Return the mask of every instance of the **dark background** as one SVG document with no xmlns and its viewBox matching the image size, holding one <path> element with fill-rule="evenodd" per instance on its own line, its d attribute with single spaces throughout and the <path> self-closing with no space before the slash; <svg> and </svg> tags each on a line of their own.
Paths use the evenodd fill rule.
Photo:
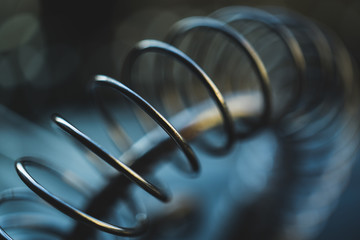
<svg viewBox="0 0 360 240">
<path fill-rule="evenodd" d="M 161 40 L 171 24 L 184 17 L 195 15 L 206 15 L 219 8 L 232 5 L 266 6 L 271 5 L 282 6 L 297 11 L 330 28 L 342 39 L 357 62 L 360 60 L 360 2 L 355 0 L 320 0 L 316 1 L 310 0 L 292 1 L 288 0 L 270 1 L 230 1 L 198 0 L 194 1 L 166 0 L 146 1 L 142 0 L 122 1 L 118 0 L 98 1 L 0 0 L 0 102 L 27 118 L 35 120 L 43 117 L 43 113 L 55 106 L 87 102 L 86 85 L 94 74 L 105 74 L 115 77 L 119 74 L 122 60 L 129 48 L 138 41 L 147 38 L 153 38 Z M 339 239 L 360 239 L 360 230 L 357 224 L 360 215 L 360 211 L 357 206 L 360 201 L 357 184 L 360 180 L 360 168 L 357 162 L 350 184 L 340 202 L 336 211 L 331 217 L 325 229 L 318 239 L 324 240 Z"/>
<path fill-rule="evenodd" d="M 356 60 L 360 60 L 360 48 L 359 44 L 360 36 L 360 3 L 356 1 L 323 0 L 317 1 L 288 1 L 284 0 L 272 1 L 206 1 L 202 0 L 190 1 L 175 0 L 171 1 L 160 0 L 150 1 L 136 0 L 123 2 L 115 0 L 101 1 L 90 1 L 0 0 L 0 102 L 29 117 L 35 117 L 40 114 L 51 105 L 62 104 L 84 101 L 86 85 L 94 74 L 105 74 L 115 77 L 119 74 L 122 60 L 124 55 L 133 44 L 140 40 L 147 38 L 161 39 L 172 24 L 183 17 L 197 15 L 206 15 L 222 7 L 234 5 L 266 6 L 271 5 L 286 7 L 308 16 L 335 31 L 345 43 Z"/>
</svg>

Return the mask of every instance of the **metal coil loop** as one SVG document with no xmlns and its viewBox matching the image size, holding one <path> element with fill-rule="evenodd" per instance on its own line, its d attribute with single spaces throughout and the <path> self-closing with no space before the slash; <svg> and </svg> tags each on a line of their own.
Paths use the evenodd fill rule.
<svg viewBox="0 0 360 240">
<path fill-rule="evenodd" d="M 163 42 L 156 40 L 144 40 L 137 43 L 126 56 L 120 77 L 116 80 L 104 75 L 97 75 L 91 83 L 96 102 L 109 128 L 109 135 L 120 137 L 125 143 L 117 143 L 122 154 L 118 159 L 58 114 L 52 115 L 53 122 L 118 172 L 115 176 L 107 177 L 108 183 L 87 200 L 83 210 L 74 207 L 42 186 L 27 170 L 26 166 L 35 166 L 46 169 L 50 169 L 28 158 L 19 159 L 16 163 L 16 171 L 23 182 L 35 193 L 59 211 L 79 222 L 66 237 L 73 238 L 86 238 L 91 236 L 91 232 L 82 222 L 95 229 L 119 236 L 140 236 L 146 231 L 147 219 L 144 213 L 136 214 L 137 223 L 135 227 L 121 227 L 99 220 L 108 215 L 117 200 L 126 196 L 130 182 L 134 183 L 151 195 L 163 202 L 170 202 L 171 194 L 142 177 L 150 174 L 166 153 L 172 152 L 178 147 L 186 157 L 187 172 L 197 176 L 201 167 L 197 156 L 188 142 L 196 141 L 205 135 L 204 141 L 199 141 L 200 149 L 214 156 L 226 155 L 239 143 L 256 138 L 262 129 L 270 130 L 281 145 L 274 163 L 277 168 L 272 179 L 278 185 L 261 194 L 249 208 L 249 212 L 256 212 L 263 208 L 266 216 L 276 216 L 276 227 L 282 228 L 282 219 L 294 217 L 292 223 L 298 221 L 295 216 L 300 199 L 308 197 L 297 184 L 304 181 L 304 186 L 310 186 L 308 179 L 317 181 L 320 190 L 330 185 L 323 180 L 328 179 L 337 186 L 332 195 L 322 202 L 329 210 L 343 186 L 340 182 L 346 178 L 354 155 L 359 145 L 359 137 L 355 134 L 348 134 L 355 125 L 354 116 L 345 111 L 343 105 L 349 107 L 349 112 L 359 114 L 352 106 L 354 100 L 347 97 L 354 76 L 342 69 L 342 62 L 349 62 L 350 58 L 340 42 L 330 41 L 327 33 L 301 17 L 269 9 L 268 11 L 241 7 L 219 9 L 208 17 L 190 17 L 177 22 L 169 31 Z M 99 93 L 100 88 L 113 89 L 140 109 L 132 109 L 140 125 L 147 125 L 144 115 L 157 124 L 152 129 L 145 129 L 146 134 L 135 143 L 131 143 L 126 133 L 126 126 L 117 123 Z M 155 80 L 151 81 L 135 75 L 136 65 L 144 55 L 150 53 L 157 55 L 152 60 L 156 65 Z M 179 74 L 180 81 L 172 78 L 180 71 L 172 60 L 183 67 L 197 80 L 187 86 L 181 79 L 184 75 Z M 272 50 L 272 42 L 265 39 L 269 35 L 274 36 L 282 48 Z M 222 143 L 217 145 L 207 144 L 206 133 L 216 131 L 211 140 Z M 213 76 L 205 70 L 207 66 L 217 69 L 219 64 L 220 74 Z M 284 201 L 285 217 L 273 212 Z M 180 102 L 179 112 L 170 107 L 172 98 Z M 263 200 L 269 195 L 280 201 L 270 203 L 270 208 Z M 237 73 L 241 67 L 247 68 L 248 79 Z M 206 99 L 195 96 L 200 89 L 207 92 Z M 5 239 L 11 239 L 4 229 L 0 227 L 0 235 Z M 251 38 L 251 34 L 256 35 L 265 50 L 259 48 L 258 43 Z M 320 222 L 329 213 L 324 211 L 317 216 Z M 275 77 L 284 66 L 284 73 L 278 81 Z M 195 104 L 191 105 L 187 95 L 194 95 Z M 221 91 L 222 84 L 231 86 L 229 91 Z M 311 202 L 298 211 L 312 209 Z M 263 239 L 262 233 L 254 231 L 254 236 Z M 263 51 L 271 51 L 273 55 L 264 57 Z M 291 239 L 285 232 L 276 236 Z M 219 134 L 226 138 L 224 143 L 218 139 Z M 230 73 L 221 70 L 230 68 L 234 71 Z M 254 33 L 259 29 L 265 32 Z M 218 41 L 226 42 L 219 46 Z M 286 56 L 281 59 L 280 52 Z M 149 99 L 141 94 L 150 95 Z M 160 135 L 165 130 L 166 136 Z M 257 85 L 254 91 L 253 82 Z M 237 176 L 239 181 L 244 180 Z"/>
</svg>

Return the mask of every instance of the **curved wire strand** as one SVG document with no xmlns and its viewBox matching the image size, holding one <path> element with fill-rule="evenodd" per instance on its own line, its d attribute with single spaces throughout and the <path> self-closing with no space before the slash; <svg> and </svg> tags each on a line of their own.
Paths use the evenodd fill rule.
<svg viewBox="0 0 360 240">
<path fill-rule="evenodd" d="M 54 115 L 53 120 L 62 130 L 69 134 L 95 154 L 103 160 L 114 168 L 122 173 L 130 180 L 134 182 L 139 185 L 139 186 L 150 194 L 162 201 L 166 202 L 170 199 L 168 194 L 164 192 L 154 185 L 143 178 L 138 174 L 126 165 L 119 160 L 108 153 L 100 146 L 79 130 L 72 125 L 62 117 L 58 115 Z"/>
<path fill-rule="evenodd" d="M 222 150 L 226 150 L 230 148 L 233 144 L 235 139 L 235 129 L 233 121 L 228 107 L 223 96 L 214 83 L 210 78 L 202 69 L 202 68 L 183 52 L 167 43 L 155 40 L 144 40 L 137 43 L 134 48 L 130 51 L 125 60 L 123 66 L 122 79 L 125 81 L 130 81 L 132 74 L 132 70 L 136 60 L 143 54 L 148 52 L 152 52 L 164 54 L 172 57 L 187 67 L 190 71 L 196 75 L 207 90 L 209 94 L 217 106 L 220 112 L 223 119 L 224 126 L 227 136 L 227 140 Z"/>
<path fill-rule="evenodd" d="M 145 40 L 138 43 L 126 57 L 121 76 L 123 81 L 130 81 L 135 63 L 140 56 L 148 52 L 160 53 L 172 57 L 187 67 L 194 74 L 198 77 L 208 92 L 221 114 L 227 138 L 225 145 L 226 151 L 239 137 L 245 137 L 261 128 L 271 121 L 272 105 L 270 81 L 267 70 L 262 60 L 252 45 L 239 31 L 227 24 L 235 21 L 248 20 L 262 23 L 269 28 L 280 37 L 287 47 L 292 57 L 299 75 L 299 82 L 305 82 L 306 66 L 303 52 L 294 34 L 280 19 L 270 14 L 264 14 L 260 11 L 239 12 L 235 9 L 233 14 L 218 15 L 221 21 L 205 17 L 196 17 L 188 18 L 178 22 L 169 33 L 166 38 L 167 43 L 154 40 Z M 233 119 L 228 108 L 227 103 L 215 84 L 200 66 L 184 53 L 169 44 L 174 44 L 191 31 L 197 29 L 206 29 L 215 31 L 224 35 L 245 51 L 257 75 L 263 95 L 264 107 L 258 123 L 252 125 L 248 132 L 236 132 Z M 25 184 L 40 197 L 60 211 L 80 222 L 85 223 L 97 229 L 120 236 L 137 236 L 144 232 L 147 223 L 145 214 L 137 214 L 137 225 L 132 228 L 126 228 L 110 224 L 88 214 L 84 212 L 74 207 L 53 194 L 36 181 L 27 170 L 27 166 L 35 165 L 39 167 L 48 168 L 25 157 L 17 161 L 15 165 L 17 173 Z M 126 98 L 137 105 L 147 114 L 171 137 L 166 140 L 173 140 L 186 156 L 193 174 L 201 171 L 198 159 L 190 146 L 171 124 L 156 110 L 140 96 L 120 82 L 107 76 L 97 75 L 93 84 L 94 91 L 100 87 L 109 87 L 118 91 Z M 120 172 L 119 176 L 128 178 L 149 193 L 164 202 L 169 200 L 168 194 L 148 181 L 118 159 L 110 155 L 101 147 L 59 115 L 54 115 L 53 120 L 60 128 L 75 138 L 109 164 Z M 103 196 L 101 192 L 89 201 L 89 210 L 93 206 L 97 207 L 93 200 L 102 197 L 106 199 L 109 195 Z M 318 53 L 323 61 L 328 60 L 323 46 Z M 12 238 L 0 227 L 0 236 L 7 240 Z M 333 73 L 327 67 L 323 62 L 322 70 Z M 112 181 L 101 191 L 112 185 L 117 181 Z M 302 85 L 299 85 L 299 93 L 302 89 Z M 153 163 L 144 163 L 146 167 Z M 138 166 L 145 162 L 137 162 Z M 94 216 L 100 217 L 96 213 Z"/>
<path fill-rule="evenodd" d="M 14 239 L 10 237 L 2 227 L 0 227 L 0 235 L 1 239 L 6 240 L 12 240 Z"/>
<path fill-rule="evenodd" d="M 174 44 L 178 41 L 180 37 L 183 37 L 191 31 L 198 29 L 207 29 L 215 31 L 224 35 L 234 42 L 237 46 L 244 50 L 246 54 L 249 58 L 253 67 L 256 71 L 260 84 L 261 90 L 262 90 L 264 106 L 263 111 L 260 117 L 261 121 L 259 122 L 262 124 L 255 124 L 252 129 L 245 133 L 236 133 L 238 137 L 244 137 L 249 135 L 253 132 L 257 131 L 260 126 L 263 126 L 270 121 L 271 116 L 272 108 L 270 93 L 270 82 L 267 71 L 265 67 L 263 62 L 256 51 L 249 42 L 243 35 L 233 28 L 225 23 L 208 17 L 190 17 L 179 21 L 171 28 L 166 37 L 166 41 L 170 44 Z"/>
<path fill-rule="evenodd" d="M 289 105 L 289 108 L 298 102 L 299 99 L 304 88 L 303 86 L 306 82 L 305 79 L 306 71 L 306 67 L 305 58 L 302 50 L 298 41 L 290 29 L 277 17 L 265 11 L 258 9 L 250 7 L 230 7 L 218 10 L 209 16 L 213 17 L 218 18 L 226 23 L 230 24 L 238 21 L 249 20 L 260 23 L 267 27 L 275 33 L 283 42 L 287 48 L 294 62 L 296 70 L 298 74 L 298 80 L 297 89 L 295 96 Z M 286 107 L 283 114 L 288 110 Z"/>
<path fill-rule="evenodd" d="M 140 234 L 145 230 L 146 216 L 143 214 L 137 214 L 138 225 L 133 228 L 126 228 L 113 225 L 102 221 L 85 213 L 62 200 L 58 197 L 51 193 L 35 180 L 26 169 L 27 166 L 35 165 L 46 169 L 46 166 L 40 164 L 35 162 L 24 159 L 21 159 L 16 162 L 15 166 L 18 174 L 22 181 L 34 192 L 44 200 L 60 211 L 72 218 L 92 226 L 103 231 L 113 234 L 121 236 L 136 236 Z"/>
<path fill-rule="evenodd" d="M 93 84 L 93 88 L 95 92 L 99 86 L 113 88 L 119 92 L 125 97 L 137 105 L 157 123 L 173 140 L 180 149 L 182 150 L 188 161 L 191 169 L 191 173 L 198 174 L 200 170 L 199 162 L 194 152 L 190 146 L 182 136 L 162 115 L 145 100 L 143 98 L 126 86 L 118 81 L 109 77 L 101 75 L 97 75 Z"/>
</svg>

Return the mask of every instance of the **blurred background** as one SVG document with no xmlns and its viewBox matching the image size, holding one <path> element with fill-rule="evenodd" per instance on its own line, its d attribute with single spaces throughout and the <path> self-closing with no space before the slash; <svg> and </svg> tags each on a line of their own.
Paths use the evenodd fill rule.
<svg viewBox="0 0 360 240">
<path fill-rule="evenodd" d="M 148 38 L 161 40 L 173 23 L 187 16 L 205 16 L 222 7 L 236 5 L 246 5 L 258 7 L 272 5 L 288 8 L 309 17 L 314 21 L 331 29 L 343 40 L 356 62 L 360 62 L 360 2 L 356 0 L 320 0 L 316 1 L 304 0 L 300 1 L 290 0 L 267 1 L 201 0 L 160 0 L 146 1 L 142 0 L 124 1 L 117 0 L 99 1 L 57 1 L 35 0 L 0 0 L 0 103 L 34 122 L 49 116 L 43 116 L 53 109 L 75 103 L 81 104 L 89 101 L 87 85 L 94 74 L 103 74 L 115 77 L 119 75 L 122 62 L 126 53 L 137 41 Z M 351 180 L 342 197 L 336 210 L 331 216 L 325 228 L 317 239 L 321 240 L 342 239 L 360 239 L 360 230 L 356 224 L 360 216 L 358 183 L 360 182 L 360 164 L 356 161 Z"/>
<path fill-rule="evenodd" d="M 104 2 L 97 1 L 75 2 L 65 1 L 15 0 L 0 0 L 0 101 L 21 114 L 30 117 L 35 117 L 45 109 L 52 105 L 84 101 L 86 86 L 92 76 L 99 73 L 117 77 L 120 72 L 121 63 L 129 48 L 139 40 L 150 38 L 161 40 L 172 24 L 182 18 L 189 16 L 203 16 L 225 6 L 238 5 L 246 5 L 258 7 L 272 5 L 285 7 L 296 11 L 328 27 L 337 33 L 344 42 L 356 60 L 360 58 L 359 34 L 360 22 L 360 2 L 355 0 L 341 1 L 337 0 L 305 1 L 290 1 L 285 0 L 271 1 L 233 1 L 229 0 L 221 1 L 208 1 L 198 0 L 194 1 L 164 0 L 146 1 L 136 0 L 125 3 L 121 1 L 111 0 Z"/>
</svg>

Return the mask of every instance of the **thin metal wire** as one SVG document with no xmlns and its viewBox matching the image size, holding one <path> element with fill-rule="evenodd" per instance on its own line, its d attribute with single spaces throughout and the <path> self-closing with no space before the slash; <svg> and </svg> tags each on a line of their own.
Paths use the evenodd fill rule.
<svg viewBox="0 0 360 240">
<path fill-rule="evenodd" d="M 138 174 L 122 162 L 107 152 L 106 153 L 105 149 L 97 144 L 87 136 L 68 122 L 65 119 L 58 115 L 53 115 L 53 121 L 63 130 L 69 134 L 95 154 L 107 163 L 117 170 L 125 175 L 129 179 L 137 184 L 146 191 L 155 197 L 165 202 L 169 201 L 169 195 L 162 190 L 157 187 L 143 178 Z"/>
<path fill-rule="evenodd" d="M 263 111 L 260 117 L 260 124 L 256 124 L 251 129 L 244 133 L 240 132 L 236 133 L 237 137 L 241 137 L 242 138 L 249 135 L 265 125 L 269 122 L 271 115 L 272 107 L 270 95 L 270 82 L 267 71 L 265 67 L 263 62 L 255 50 L 247 39 L 243 35 L 233 28 L 225 23 L 211 18 L 205 17 L 190 17 L 179 21 L 171 28 L 168 34 L 165 39 L 166 42 L 173 45 L 182 37 L 183 37 L 191 31 L 198 29 L 206 29 L 215 31 L 223 34 L 230 39 L 239 47 L 245 51 L 250 60 L 252 65 L 256 71 L 260 84 L 261 90 L 262 90 L 264 106 Z"/>
<path fill-rule="evenodd" d="M 225 144 L 222 148 L 227 150 L 233 145 L 235 138 L 235 132 L 234 123 L 227 105 L 221 93 L 217 87 L 207 74 L 202 70 L 202 68 L 189 57 L 184 53 L 178 49 L 164 42 L 159 41 L 155 40 L 144 40 L 137 43 L 134 48 L 130 51 L 125 60 L 123 66 L 122 78 L 124 81 L 128 81 L 131 79 L 133 67 L 138 57 L 147 52 L 152 52 L 164 54 L 172 57 L 187 67 L 191 72 L 195 74 L 207 90 L 209 94 L 213 100 L 216 104 L 222 116 L 227 137 L 227 140 Z"/>
<path fill-rule="evenodd" d="M 53 194 L 51 193 L 34 179 L 26 169 L 27 166 L 34 166 L 42 168 L 47 169 L 47 167 L 38 163 L 24 159 L 20 159 L 15 163 L 16 170 L 19 176 L 24 183 L 34 192 L 44 200 L 63 213 L 72 218 L 92 226 L 103 231 L 121 236 L 136 236 L 144 232 L 146 223 L 146 215 L 138 213 L 136 217 L 138 221 L 137 225 L 133 228 L 126 228 L 113 225 L 105 222 L 93 217 L 74 207 Z"/>
<path fill-rule="evenodd" d="M 186 141 L 170 123 L 154 108 L 145 100 L 140 96 L 136 93 L 118 81 L 109 77 L 101 75 L 97 75 L 93 84 L 93 88 L 96 92 L 97 87 L 109 87 L 114 89 L 121 93 L 125 97 L 131 101 L 136 104 L 156 122 L 173 140 L 180 149 L 182 150 L 188 161 L 191 169 L 191 173 L 198 174 L 200 170 L 199 162 L 194 152 L 190 146 Z"/>
<path fill-rule="evenodd" d="M 3 228 L 0 227 L 0 235 L 1 239 L 6 240 L 12 240 L 14 239 L 10 237 Z"/>
<path fill-rule="evenodd" d="M 166 38 L 167 43 L 154 40 L 145 40 L 138 43 L 127 56 L 124 63 L 121 77 L 123 81 L 131 81 L 134 64 L 140 56 L 148 52 L 158 53 L 170 56 L 184 65 L 199 78 L 220 111 L 227 138 L 224 149 L 228 150 L 238 138 L 242 138 L 248 136 L 270 122 L 272 111 L 271 92 L 269 76 L 262 60 L 248 40 L 238 31 L 227 24 L 235 21 L 250 20 L 264 24 L 280 37 L 287 47 L 293 59 L 301 83 L 305 81 L 306 69 L 304 55 L 297 40 L 292 32 L 275 16 L 254 10 L 247 12 L 237 12 L 236 7 L 233 14 L 220 11 L 212 15 L 219 17 L 221 21 L 205 17 L 196 17 L 184 19 L 176 24 L 169 33 Z M 263 95 L 264 107 L 258 123 L 252 125 L 250 130 L 246 132 L 236 132 L 230 112 L 224 98 L 214 83 L 200 67 L 200 66 L 184 53 L 169 44 L 174 44 L 191 31 L 196 29 L 209 29 L 222 34 L 229 38 L 247 54 L 257 74 Z M 114 179 L 89 201 L 87 210 L 96 207 L 108 210 L 109 206 L 98 206 L 99 198 L 104 198 L 106 203 L 108 195 L 116 198 L 116 194 L 102 195 L 104 190 L 113 189 L 120 177 L 126 177 L 152 195 L 165 202 L 170 199 L 168 194 L 142 177 L 138 173 L 139 166 L 144 163 L 143 167 L 154 164 L 154 160 L 147 163 L 140 157 L 129 167 L 121 161 L 108 153 L 101 147 L 59 115 L 54 115 L 53 120 L 60 128 L 72 136 L 110 165 L 122 173 Z M 137 214 L 137 225 L 132 228 L 126 228 L 106 223 L 89 214 L 74 207 L 53 194 L 36 181 L 27 170 L 26 167 L 31 165 L 46 169 L 49 168 L 41 164 L 37 163 L 26 158 L 21 158 L 16 163 L 16 171 L 24 183 L 33 191 L 43 199 L 60 211 L 78 221 L 89 225 L 106 232 L 121 236 L 136 236 L 143 233 L 147 223 L 145 214 Z M 165 140 L 173 140 L 187 158 L 192 173 L 197 173 L 201 170 L 198 159 L 190 146 L 178 132 L 164 117 L 139 95 L 118 81 L 109 77 L 97 75 L 93 84 L 94 91 L 101 87 L 109 87 L 118 91 L 126 98 L 137 105 L 147 114 L 171 137 Z M 115 124 L 110 114 L 102 107 L 103 114 L 104 112 L 109 123 Z M 0 235 L 5 239 L 12 238 L 0 227 Z M 318 49 L 322 61 L 329 60 L 322 52 Z M 328 69 L 329 65 L 323 63 L 322 70 L 333 73 Z M 300 83 L 299 95 L 303 89 Z M 320 43 L 315 39 L 315 45 Z M 298 99 L 296 95 L 294 102 Z M 153 146 L 152 151 L 157 147 Z"/>
<path fill-rule="evenodd" d="M 323 30 L 310 20 L 305 17 L 290 11 L 289 10 L 277 12 L 276 9 L 270 8 L 270 11 L 273 10 L 277 17 L 288 25 L 301 29 L 306 33 L 305 35 L 309 38 L 309 42 L 313 44 L 320 63 L 321 76 L 320 74 L 321 81 L 317 81 L 322 85 L 315 88 L 310 85 L 315 83 L 304 80 L 304 87 L 307 87 L 304 92 L 311 90 L 312 95 L 311 97 L 307 97 L 306 102 L 301 111 L 298 111 L 297 115 L 292 117 L 298 117 L 299 114 L 305 114 L 308 116 L 304 118 L 308 123 L 304 123 L 292 129 L 291 134 L 296 135 L 302 135 L 298 133 L 303 132 L 303 126 L 311 125 L 313 122 L 312 118 L 308 117 L 309 115 L 313 115 L 313 119 L 317 119 L 317 121 L 321 121 L 322 125 L 317 127 L 318 132 L 326 131 L 331 123 L 335 122 L 337 117 L 341 116 L 342 107 L 335 107 L 336 103 L 340 105 L 343 103 L 340 99 L 342 97 L 340 89 L 344 87 L 342 84 L 335 84 L 337 74 L 336 70 L 342 71 L 338 64 L 339 64 L 335 56 L 335 50 L 337 46 L 333 44 L 323 31 Z M 328 108 L 318 104 L 319 100 L 333 105 L 331 107 L 333 112 L 332 117 L 325 121 L 322 120 L 324 115 L 329 113 Z M 323 91 L 324 86 L 327 86 L 327 91 Z"/>
<path fill-rule="evenodd" d="M 281 114 L 280 117 L 284 114 L 288 112 L 290 108 L 297 104 L 304 88 L 306 71 L 306 65 L 304 55 L 302 50 L 298 41 L 290 29 L 276 16 L 262 10 L 250 7 L 229 7 L 218 10 L 210 15 L 210 17 L 218 18 L 220 20 L 228 24 L 234 23 L 239 21 L 248 20 L 260 23 L 272 30 L 275 34 L 279 36 L 284 43 L 290 53 L 295 65 L 297 73 L 298 73 L 297 90 L 295 95 L 290 102 L 288 107 L 283 110 L 283 114 Z"/>
</svg>

